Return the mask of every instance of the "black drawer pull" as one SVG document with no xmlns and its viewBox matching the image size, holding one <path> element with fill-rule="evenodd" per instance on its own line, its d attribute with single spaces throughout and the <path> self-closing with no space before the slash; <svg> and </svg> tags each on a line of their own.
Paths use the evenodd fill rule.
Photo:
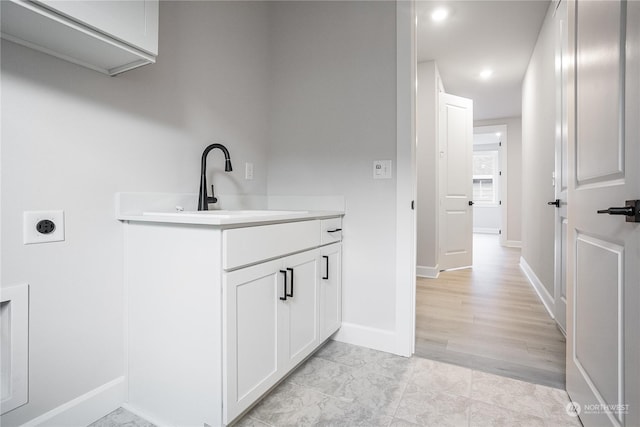
<svg viewBox="0 0 640 427">
<path fill-rule="evenodd" d="M 328 234 L 329 233 L 341 232 L 342 230 L 341 228 L 337 228 L 332 230 L 327 230 Z"/>
<path fill-rule="evenodd" d="M 321 278 L 324 280 L 328 280 L 329 278 L 329 257 L 327 256 L 322 256 L 326 261 L 326 266 L 325 275 Z"/>
<path fill-rule="evenodd" d="M 294 293 L 294 272 L 293 268 L 287 268 L 287 269 L 291 274 L 291 292 L 290 294 L 286 294 L 287 297 L 292 297 L 293 299 Z M 285 290 L 286 292 L 286 287 Z"/>
<path fill-rule="evenodd" d="M 284 270 L 280 270 L 280 273 L 282 273 L 284 277 L 283 282 L 283 291 L 284 297 L 279 297 L 280 300 L 285 301 L 287 300 L 287 272 Z"/>
</svg>

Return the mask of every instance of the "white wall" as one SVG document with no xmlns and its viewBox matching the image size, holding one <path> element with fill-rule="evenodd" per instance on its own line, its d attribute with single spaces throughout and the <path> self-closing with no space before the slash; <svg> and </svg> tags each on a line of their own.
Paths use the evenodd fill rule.
<svg viewBox="0 0 640 427">
<path fill-rule="evenodd" d="M 417 172 L 417 273 L 419 276 L 436 277 L 438 269 L 438 199 L 438 130 L 439 92 L 443 91 L 440 77 L 436 63 L 432 61 L 418 63 L 417 72 L 418 83 L 416 109 L 417 146 L 416 152 Z"/>
<path fill-rule="evenodd" d="M 510 117 L 487 120 L 475 121 L 474 127 L 484 126 L 507 125 L 507 198 L 508 202 L 507 209 L 507 221 L 506 238 L 507 244 L 512 244 L 516 245 L 520 244 L 522 237 L 523 206 L 522 167 L 523 162 L 522 151 L 522 119 L 519 117 Z"/>
<path fill-rule="evenodd" d="M 556 122 L 555 109 L 548 107 L 555 105 L 555 47 L 553 21 L 549 13 L 540 33 L 523 82 L 522 128 L 523 132 L 522 151 L 523 166 L 522 170 L 523 188 L 522 201 L 523 199 L 522 254 L 523 258 L 550 294 L 554 296 L 554 227 L 555 209 L 546 203 L 555 199 L 552 183 L 552 174 L 554 170 L 555 148 L 555 130 Z"/>
<path fill-rule="evenodd" d="M 479 206 L 475 205 L 473 208 L 473 232 L 497 234 L 500 229 L 500 206 Z"/>
<path fill-rule="evenodd" d="M 160 53 L 158 63 L 112 78 L 8 42 L 2 41 L 2 130 L 1 201 L 2 205 L 1 276 L 2 287 L 25 282 L 30 283 L 29 403 L 2 416 L 2 426 L 19 425 L 124 374 L 122 256 L 122 227 L 114 218 L 114 192 L 122 191 L 198 192 L 200 156 L 205 145 L 218 140 L 228 145 L 236 171 L 229 175 L 222 172 L 219 152 L 213 152 L 208 159 L 217 169 L 212 178 L 221 194 L 266 194 L 266 170 L 268 126 L 268 4 L 260 2 L 196 2 L 182 3 L 162 2 L 160 8 Z M 22 214 L 24 210 L 65 209 L 66 219 L 66 242 L 24 246 L 22 242 Z M 255 163 L 255 181 L 243 181 L 244 161 Z"/>
<path fill-rule="evenodd" d="M 268 195 L 344 195 L 346 203 L 344 226 L 343 319 L 346 326 L 342 329 L 364 327 L 376 334 L 393 333 L 395 326 L 395 267 L 396 193 L 395 165 L 396 155 L 396 18 L 394 2 L 284 2 L 272 4 L 270 9 L 271 73 L 271 121 L 268 181 Z M 394 165 L 393 180 L 372 180 L 372 160 L 392 160 Z"/>
</svg>

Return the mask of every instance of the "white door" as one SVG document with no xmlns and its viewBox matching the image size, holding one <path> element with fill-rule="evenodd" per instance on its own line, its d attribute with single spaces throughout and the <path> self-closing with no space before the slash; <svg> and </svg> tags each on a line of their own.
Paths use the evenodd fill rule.
<svg viewBox="0 0 640 427">
<path fill-rule="evenodd" d="M 306 358 L 319 343 L 318 306 L 318 285 L 319 273 L 318 264 L 319 250 L 312 250 L 284 258 L 282 263 L 283 267 L 282 271 L 287 274 L 287 295 L 286 300 L 282 301 L 279 308 L 280 312 L 279 330 L 281 345 L 280 354 L 281 358 L 279 366 L 286 371 L 293 367 Z"/>
<path fill-rule="evenodd" d="M 556 39 L 556 131 L 555 154 L 555 172 L 554 176 L 555 192 L 555 200 L 549 203 L 556 203 L 555 231 L 554 302 L 554 317 L 560 328 L 566 332 L 566 277 L 567 219 L 567 190 L 568 186 L 567 173 L 567 151 L 568 147 L 567 130 L 567 100 L 566 91 L 569 73 L 568 62 L 569 58 L 567 24 L 567 1 L 561 1 L 555 13 L 554 20 Z"/>
<path fill-rule="evenodd" d="M 320 341 L 324 341 L 341 327 L 341 265 L 342 243 L 335 243 L 321 248 L 321 256 L 322 260 L 320 266 L 321 270 L 320 275 Z"/>
<path fill-rule="evenodd" d="M 568 314 L 567 389 L 573 401 L 581 406 L 580 418 L 586 427 L 611 425 L 640 426 L 640 223 L 626 222 L 626 217 L 595 213 L 606 208 L 625 206 L 625 200 L 640 198 L 640 62 L 640 1 L 580 1 L 569 5 L 569 16 L 575 16 L 575 29 L 569 28 L 570 39 L 575 33 L 576 63 L 575 88 L 574 108 L 569 108 L 571 133 L 575 128 L 575 139 L 570 135 L 568 204 Z"/>
<path fill-rule="evenodd" d="M 439 199 L 440 204 L 439 227 L 439 266 L 440 270 L 472 266 L 472 233 L 473 229 L 472 184 L 473 128 L 473 119 L 472 100 L 440 92 L 439 105 L 439 147 L 440 153 L 439 172 Z"/>
</svg>

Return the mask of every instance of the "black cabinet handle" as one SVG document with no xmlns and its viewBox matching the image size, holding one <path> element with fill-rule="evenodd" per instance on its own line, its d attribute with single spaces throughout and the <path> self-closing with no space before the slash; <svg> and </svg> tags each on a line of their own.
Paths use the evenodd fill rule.
<svg viewBox="0 0 640 427">
<path fill-rule="evenodd" d="M 474 201 L 468 201 L 468 204 L 469 206 L 473 206 L 475 204 Z"/>
<path fill-rule="evenodd" d="M 288 297 L 287 290 L 287 271 L 283 270 L 280 270 L 280 273 L 282 273 L 284 277 L 283 282 L 283 291 L 284 297 L 279 297 L 280 300 L 285 301 L 287 300 L 287 295 Z"/>
<path fill-rule="evenodd" d="M 555 201 L 551 202 L 547 202 L 548 205 L 552 205 L 557 207 L 555 208 L 560 208 L 560 203 L 561 203 L 560 199 L 556 199 Z"/>
<path fill-rule="evenodd" d="M 293 299 L 294 293 L 294 272 L 293 268 L 287 268 L 287 269 L 291 274 L 291 292 L 289 295 L 287 292 L 286 296 L 288 297 L 292 297 Z M 285 287 L 285 291 L 286 293 L 286 289 Z"/>
<path fill-rule="evenodd" d="M 321 278 L 324 280 L 328 280 L 329 278 L 329 257 L 325 255 L 326 256 L 322 256 L 326 261 L 326 266 L 325 275 Z"/>
<path fill-rule="evenodd" d="M 332 230 L 327 230 L 328 233 L 341 232 L 342 230 L 341 228 L 337 228 Z"/>
</svg>

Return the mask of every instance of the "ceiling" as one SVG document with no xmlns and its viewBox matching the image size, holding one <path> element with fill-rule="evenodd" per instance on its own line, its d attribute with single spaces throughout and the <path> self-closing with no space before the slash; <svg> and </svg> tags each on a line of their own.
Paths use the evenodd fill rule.
<svg viewBox="0 0 640 427">
<path fill-rule="evenodd" d="M 419 62 L 436 60 L 446 93 L 474 99 L 474 120 L 521 116 L 521 87 L 523 78 L 549 4 L 549 0 L 473 1 L 424 1 L 417 1 L 418 29 L 417 46 Z M 443 22 L 433 22 L 430 14 L 439 7 L 444 7 L 450 12 Z M 484 68 L 493 69 L 493 75 L 484 81 L 479 75 Z"/>
</svg>

